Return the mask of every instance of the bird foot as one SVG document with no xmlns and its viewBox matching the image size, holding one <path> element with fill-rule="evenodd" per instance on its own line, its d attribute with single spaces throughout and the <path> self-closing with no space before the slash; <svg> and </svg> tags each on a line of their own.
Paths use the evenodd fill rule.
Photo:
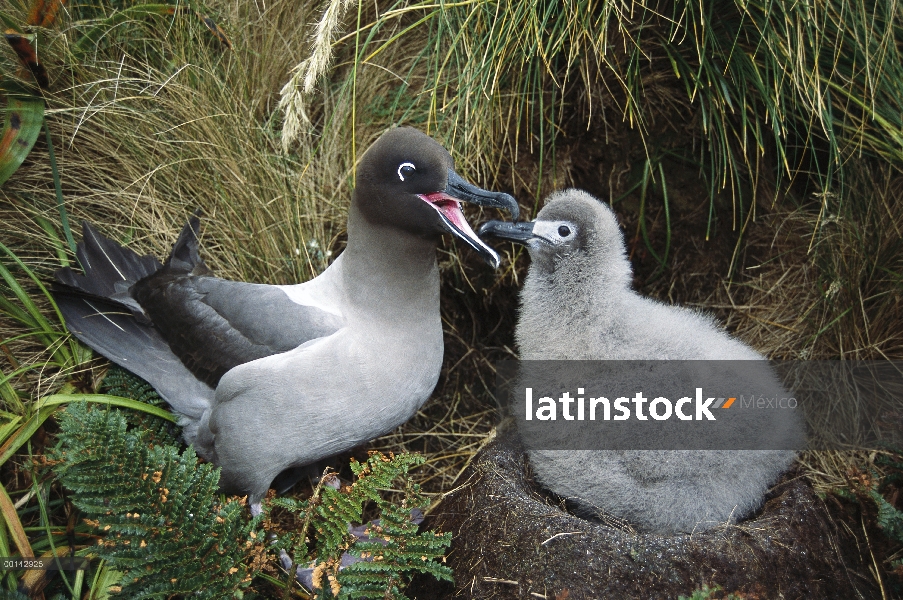
<svg viewBox="0 0 903 600">
<path fill-rule="evenodd" d="M 366 524 L 357 526 L 347 525 L 349 532 L 357 539 L 354 541 L 371 541 L 367 531 L 372 526 L 378 526 L 381 520 L 377 519 Z M 308 590 L 313 590 L 313 567 L 303 568 L 299 566 L 295 571 L 296 580 Z M 344 551 L 341 556 L 339 570 L 361 561 L 372 561 L 372 557 L 366 559 L 354 556 Z M 290 572 L 294 565 L 292 560 L 285 550 L 280 550 L 280 561 L 286 570 Z M 411 511 L 411 522 L 418 525 L 424 521 L 424 514 L 416 508 Z M 381 538 L 374 540 L 385 545 L 389 543 Z"/>
</svg>

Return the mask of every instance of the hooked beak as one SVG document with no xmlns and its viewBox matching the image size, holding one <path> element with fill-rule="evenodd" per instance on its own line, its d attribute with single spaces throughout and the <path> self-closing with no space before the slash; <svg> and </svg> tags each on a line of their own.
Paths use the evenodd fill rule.
<svg viewBox="0 0 903 600">
<path fill-rule="evenodd" d="M 530 246 L 537 236 L 534 235 L 534 226 L 535 222 L 508 222 L 492 220 L 485 223 L 479 228 L 479 236 L 490 236 L 511 241 L 526 246 Z"/>
<path fill-rule="evenodd" d="M 519 207 L 515 199 L 510 194 L 488 191 L 467 182 L 451 169 L 448 169 L 448 182 L 445 190 L 429 194 L 420 194 L 419 197 L 431 206 L 439 213 L 443 226 L 451 233 L 465 242 L 482 256 L 484 260 L 494 268 L 498 268 L 500 261 L 499 255 L 479 238 L 464 218 L 460 202 L 464 201 L 482 206 L 488 206 L 508 210 L 515 220 L 519 215 Z"/>
</svg>

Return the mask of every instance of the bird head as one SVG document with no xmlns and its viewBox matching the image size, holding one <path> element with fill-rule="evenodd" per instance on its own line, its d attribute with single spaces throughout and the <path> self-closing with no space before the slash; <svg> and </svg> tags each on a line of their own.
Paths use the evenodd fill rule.
<svg viewBox="0 0 903 600">
<path fill-rule="evenodd" d="M 364 216 L 369 222 L 392 226 L 421 237 L 436 237 L 448 232 L 466 243 L 495 268 L 499 263 L 498 254 L 478 237 L 464 217 L 461 202 L 508 210 L 514 219 L 518 217 L 519 209 L 516 201 L 510 194 L 485 190 L 467 182 L 454 171 L 454 163 L 448 151 L 433 139 L 419 131 L 409 128 L 394 128 L 384 134 L 364 153 L 357 171 L 357 186 L 355 200 Z"/>
</svg>

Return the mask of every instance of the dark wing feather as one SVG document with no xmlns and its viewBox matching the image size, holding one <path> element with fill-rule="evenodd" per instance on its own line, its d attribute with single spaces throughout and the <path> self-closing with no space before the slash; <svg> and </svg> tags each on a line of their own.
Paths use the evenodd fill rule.
<svg viewBox="0 0 903 600">
<path fill-rule="evenodd" d="M 86 344 L 113 362 L 147 380 L 178 412 L 197 419 L 212 402 L 215 393 L 212 388 L 195 377 L 172 352 L 167 342 L 153 326 L 142 308 L 128 293 L 129 288 L 140 279 L 150 277 L 163 266 L 157 259 L 149 255 L 141 256 L 98 233 L 86 221 L 83 225 L 83 240 L 77 247 L 77 258 L 85 273 L 81 276 L 68 267 L 57 271 L 52 293 L 70 332 Z"/>
<path fill-rule="evenodd" d="M 129 287 L 139 280 L 152 275 L 163 266 L 153 255 L 140 256 L 136 253 L 99 234 L 89 223 L 83 221 L 83 241 L 78 244 L 76 256 L 85 274 L 77 274 L 68 266 L 55 272 L 56 281 L 63 285 L 54 287 L 56 291 L 67 290 L 71 294 L 110 299 L 128 308 L 141 322 L 149 323 L 149 319 L 140 306 L 131 297 L 128 292 Z"/>
<path fill-rule="evenodd" d="M 148 381 L 160 395 L 179 412 L 195 419 L 199 419 L 205 407 L 210 407 L 214 394 L 213 389 L 196 378 L 173 353 L 167 343 L 153 326 L 140 324 L 130 312 L 119 304 L 102 298 L 89 296 L 75 289 L 55 287 L 54 297 L 70 332 L 93 349 L 113 362 Z"/>
<path fill-rule="evenodd" d="M 320 309 L 295 303 L 279 287 L 223 280 L 207 276 L 188 276 L 171 272 L 165 268 L 159 273 L 136 284 L 131 291 L 169 344 L 171 349 L 195 375 L 212 386 L 216 386 L 219 380 L 227 371 L 240 364 L 293 349 L 312 339 L 330 335 L 343 326 L 343 319 Z"/>
<path fill-rule="evenodd" d="M 206 275 L 210 272 L 206 265 L 200 257 L 198 247 L 198 235 L 200 223 L 198 210 L 189 221 L 180 233 L 179 237 L 174 245 L 170 255 L 165 264 L 165 269 L 172 273 L 179 273 L 189 275 Z"/>
<path fill-rule="evenodd" d="M 183 229 L 164 265 L 151 256 L 141 256 L 103 236 L 86 223 L 83 227 L 84 238 L 76 252 L 85 275 L 77 274 L 68 268 L 59 270 L 54 292 L 69 327 L 77 337 L 111 360 L 148 380 L 156 388 L 187 375 L 204 387 L 215 387 L 224 373 L 240 364 L 293 349 L 312 339 L 332 334 L 344 324 L 340 317 L 317 308 L 296 304 L 278 287 L 222 280 L 211 276 L 198 251 L 199 218 L 195 215 Z"/>
</svg>

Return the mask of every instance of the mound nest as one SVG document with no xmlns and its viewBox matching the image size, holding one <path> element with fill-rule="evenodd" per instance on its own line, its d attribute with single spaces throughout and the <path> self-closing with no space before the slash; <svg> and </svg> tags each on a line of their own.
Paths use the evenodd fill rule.
<svg viewBox="0 0 903 600">
<path fill-rule="evenodd" d="M 701 533 L 670 536 L 635 533 L 626 525 L 591 522 L 569 514 L 536 486 L 530 476 L 524 452 L 513 430 L 504 431 L 478 455 L 429 518 L 425 526 L 453 532 L 453 544 L 447 560 L 455 573 L 455 585 L 438 590 L 435 580 L 417 580 L 409 593 L 416 598 L 644 598 L 676 598 L 704 585 L 716 585 L 747 598 L 873 598 L 879 593 L 867 576 L 868 566 L 858 552 L 846 550 L 849 535 L 834 523 L 825 504 L 804 480 L 790 474 L 771 490 L 761 511 L 750 520 Z"/>
</svg>

